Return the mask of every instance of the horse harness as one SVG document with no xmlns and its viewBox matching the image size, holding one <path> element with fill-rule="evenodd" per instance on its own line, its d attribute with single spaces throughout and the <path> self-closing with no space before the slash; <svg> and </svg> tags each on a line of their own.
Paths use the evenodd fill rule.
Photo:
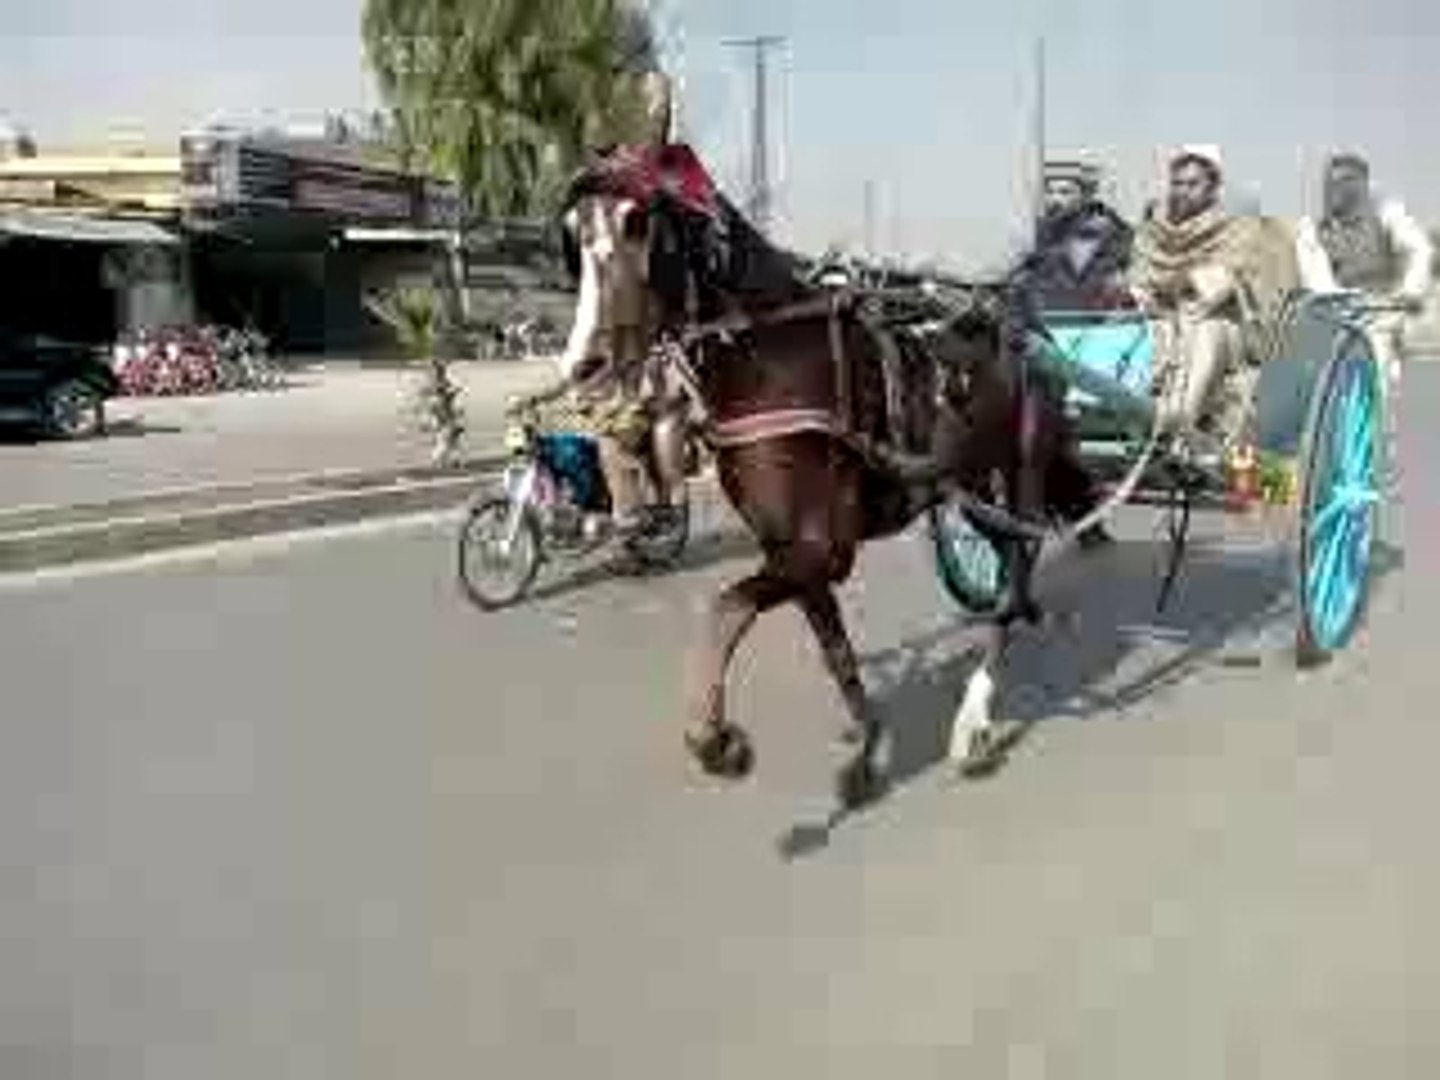
<svg viewBox="0 0 1440 1080">
<path fill-rule="evenodd" d="M 881 467 L 922 467 L 921 460 L 908 461 L 900 445 L 906 411 L 902 398 L 905 355 L 894 330 L 862 306 L 872 294 L 846 290 L 824 296 L 808 298 L 761 312 L 735 312 L 692 327 L 669 340 L 665 350 L 698 416 L 701 435 L 712 449 L 735 447 L 807 432 L 830 435 L 859 453 L 866 461 Z M 751 330 L 819 317 L 825 316 L 835 388 L 833 406 L 768 409 L 745 416 L 716 421 L 707 414 L 691 352 L 702 352 L 707 344 L 718 340 L 730 344 L 736 335 Z M 855 422 L 855 365 L 845 342 L 846 316 L 852 314 L 876 344 L 880 354 L 885 410 L 890 438 L 882 441 L 859 429 Z"/>
</svg>

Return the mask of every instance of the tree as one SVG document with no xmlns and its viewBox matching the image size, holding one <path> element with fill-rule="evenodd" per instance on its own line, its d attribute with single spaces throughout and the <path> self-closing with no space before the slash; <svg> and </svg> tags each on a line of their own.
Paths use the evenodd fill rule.
<svg viewBox="0 0 1440 1080">
<path fill-rule="evenodd" d="M 635 74 L 655 68 L 655 47 L 646 15 L 615 0 L 366 0 L 362 29 L 368 59 L 391 114 L 391 126 L 403 164 L 408 169 L 426 168 L 457 179 L 474 213 L 482 217 L 532 216 L 549 205 L 559 181 L 579 163 L 587 147 L 598 142 L 628 141 L 644 120 L 645 104 Z"/>
</svg>

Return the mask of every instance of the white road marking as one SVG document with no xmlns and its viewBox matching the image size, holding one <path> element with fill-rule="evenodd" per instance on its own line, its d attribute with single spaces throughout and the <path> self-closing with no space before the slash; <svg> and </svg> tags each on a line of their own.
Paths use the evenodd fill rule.
<svg viewBox="0 0 1440 1080">
<path fill-rule="evenodd" d="M 90 561 L 42 568 L 33 571 L 0 573 L 0 591 L 24 591 L 52 585 L 62 585 L 90 578 L 123 575 L 157 569 L 213 563 L 218 567 L 281 556 L 295 549 L 340 540 L 427 529 L 458 521 L 463 508 L 375 518 L 354 523 L 305 529 L 175 548 L 117 559 Z"/>
</svg>

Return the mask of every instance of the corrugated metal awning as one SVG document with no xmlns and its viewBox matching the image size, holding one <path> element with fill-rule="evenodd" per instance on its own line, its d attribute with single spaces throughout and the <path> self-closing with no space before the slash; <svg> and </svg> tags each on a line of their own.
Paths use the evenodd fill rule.
<svg viewBox="0 0 1440 1080">
<path fill-rule="evenodd" d="M 68 242 L 173 246 L 181 242 L 173 232 L 153 222 L 142 220 L 94 217 L 27 210 L 0 210 L 0 234 Z"/>
</svg>

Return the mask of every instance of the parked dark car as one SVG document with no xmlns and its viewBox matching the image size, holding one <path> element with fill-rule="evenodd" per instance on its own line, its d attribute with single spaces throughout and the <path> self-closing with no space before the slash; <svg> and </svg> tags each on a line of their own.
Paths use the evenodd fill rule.
<svg viewBox="0 0 1440 1080">
<path fill-rule="evenodd" d="M 0 425 L 28 427 L 52 438 L 75 439 L 101 434 L 105 428 L 105 402 L 119 393 L 120 385 L 111 364 L 109 350 L 102 347 L 65 342 L 50 338 L 13 334 L 0 327 Z"/>
</svg>

